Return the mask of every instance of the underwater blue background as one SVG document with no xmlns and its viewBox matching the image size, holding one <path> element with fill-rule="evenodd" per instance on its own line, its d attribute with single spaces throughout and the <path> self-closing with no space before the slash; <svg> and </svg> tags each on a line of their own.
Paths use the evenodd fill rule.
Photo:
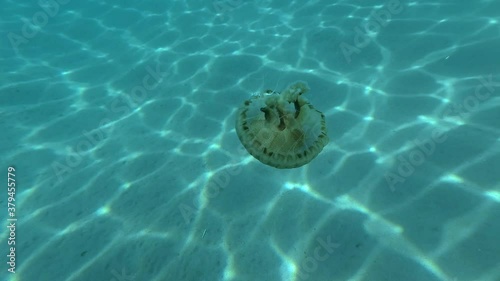
<svg viewBox="0 0 500 281">
<path fill-rule="evenodd" d="M 470 1 L 281 1 L 277 0 L 167 1 L 79 1 L 71 0 L 21 1 L 5 0 L 0 11 L 0 155 L 3 179 L 0 218 L 7 223 L 7 166 L 16 167 L 16 274 L 7 272 L 8 234 L 5 226 L 0 237 L 2 258 L 0 280 L 16 281 L 83 280 L 120 281 L 166 280 L 221 281 L 259 280 L 370 281 L 396 280 L 415 281 L 499 281 L 500 273 L 500 1 Z M 309 84 L 308 101 L 325 114 L 331 143 L 310 164 L 296 169 L 280 170 L 264 165 L 249 155 L 238 140 L 234 127 L 236 110 L 252 95 L 270 89 L 280 91 L 299 79 Z"/>
</svg>

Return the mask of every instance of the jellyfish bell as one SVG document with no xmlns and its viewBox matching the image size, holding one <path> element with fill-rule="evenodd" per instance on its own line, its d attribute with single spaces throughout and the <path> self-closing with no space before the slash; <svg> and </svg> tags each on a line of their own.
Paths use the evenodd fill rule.
<svg viewBox="0 0 500 281">
<path fill-rule="evenodd" d="M 283 169 L 300 167 L 308 163 L 320 153 L 329 140 L 327 134 L 325 118 L 324 114 L 313 107 L 303 96 L 310 88 L 303 82 L 296 82 L 280 93 L 268 90 L 263 95 L 254 95 L 239 108 L 236 119 L 236 132 L 242 144 L 250 154 L 261 162 L 273 167 Z"/>
</svg>

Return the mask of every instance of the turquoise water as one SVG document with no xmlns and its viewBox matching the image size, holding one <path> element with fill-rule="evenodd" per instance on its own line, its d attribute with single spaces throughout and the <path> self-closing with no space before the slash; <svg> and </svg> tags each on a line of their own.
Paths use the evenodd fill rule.
<svg viewBox="0 0 500 281">
<path fill-rule="evenodd" d="M 2 4 L 0 52 L 0 151 L 3 183 L 0 216 L 7 226 L 14 222 L 16 230 L 5 227 L 0 237 L 3 260 L 0 279 L 11 281 L 95 280 L 106 281 L 185 280 L 340 281 L 500 281 L 500 3 L 496 1 L 250 1 L 90 1 L 56 0 L 25 3 L 9 0 Z M 280 170 L 260 163 L 245 151 L 234 130 L 235 111 L 252 95 L 270 89 L 280 91 L 297 80 L 309 83 L 308 101 L 325 114 L 330 142 L 312 162 L 298 169 Z M 14 221 L 8 221 L 8 178 L 16 178 Z M 15 241 L 15 259 L 11 255 L 9 241 Z"/>
</svg>

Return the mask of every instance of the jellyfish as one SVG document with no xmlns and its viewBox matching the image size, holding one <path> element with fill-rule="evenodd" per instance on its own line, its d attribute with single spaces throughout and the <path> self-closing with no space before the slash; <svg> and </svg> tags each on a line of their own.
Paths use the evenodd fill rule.
<svg viewBox="0 0 500 281">
<path fill-rule="evenodd" d="M 237 112 L 235 128 L 239 139 L 249 154 L 263 163 L 276 168 L 285 169 L 300 167 L 310 162 L 322 151 L 329 141 L 326 128 L 325 115 L 313 107 L 303 96 L 309 89 L 306 83 L 298 81 L 292 84 L 281 93 L 268 90 L 263 94 L 254 96 L 244 102 Z"/>
</svg>

